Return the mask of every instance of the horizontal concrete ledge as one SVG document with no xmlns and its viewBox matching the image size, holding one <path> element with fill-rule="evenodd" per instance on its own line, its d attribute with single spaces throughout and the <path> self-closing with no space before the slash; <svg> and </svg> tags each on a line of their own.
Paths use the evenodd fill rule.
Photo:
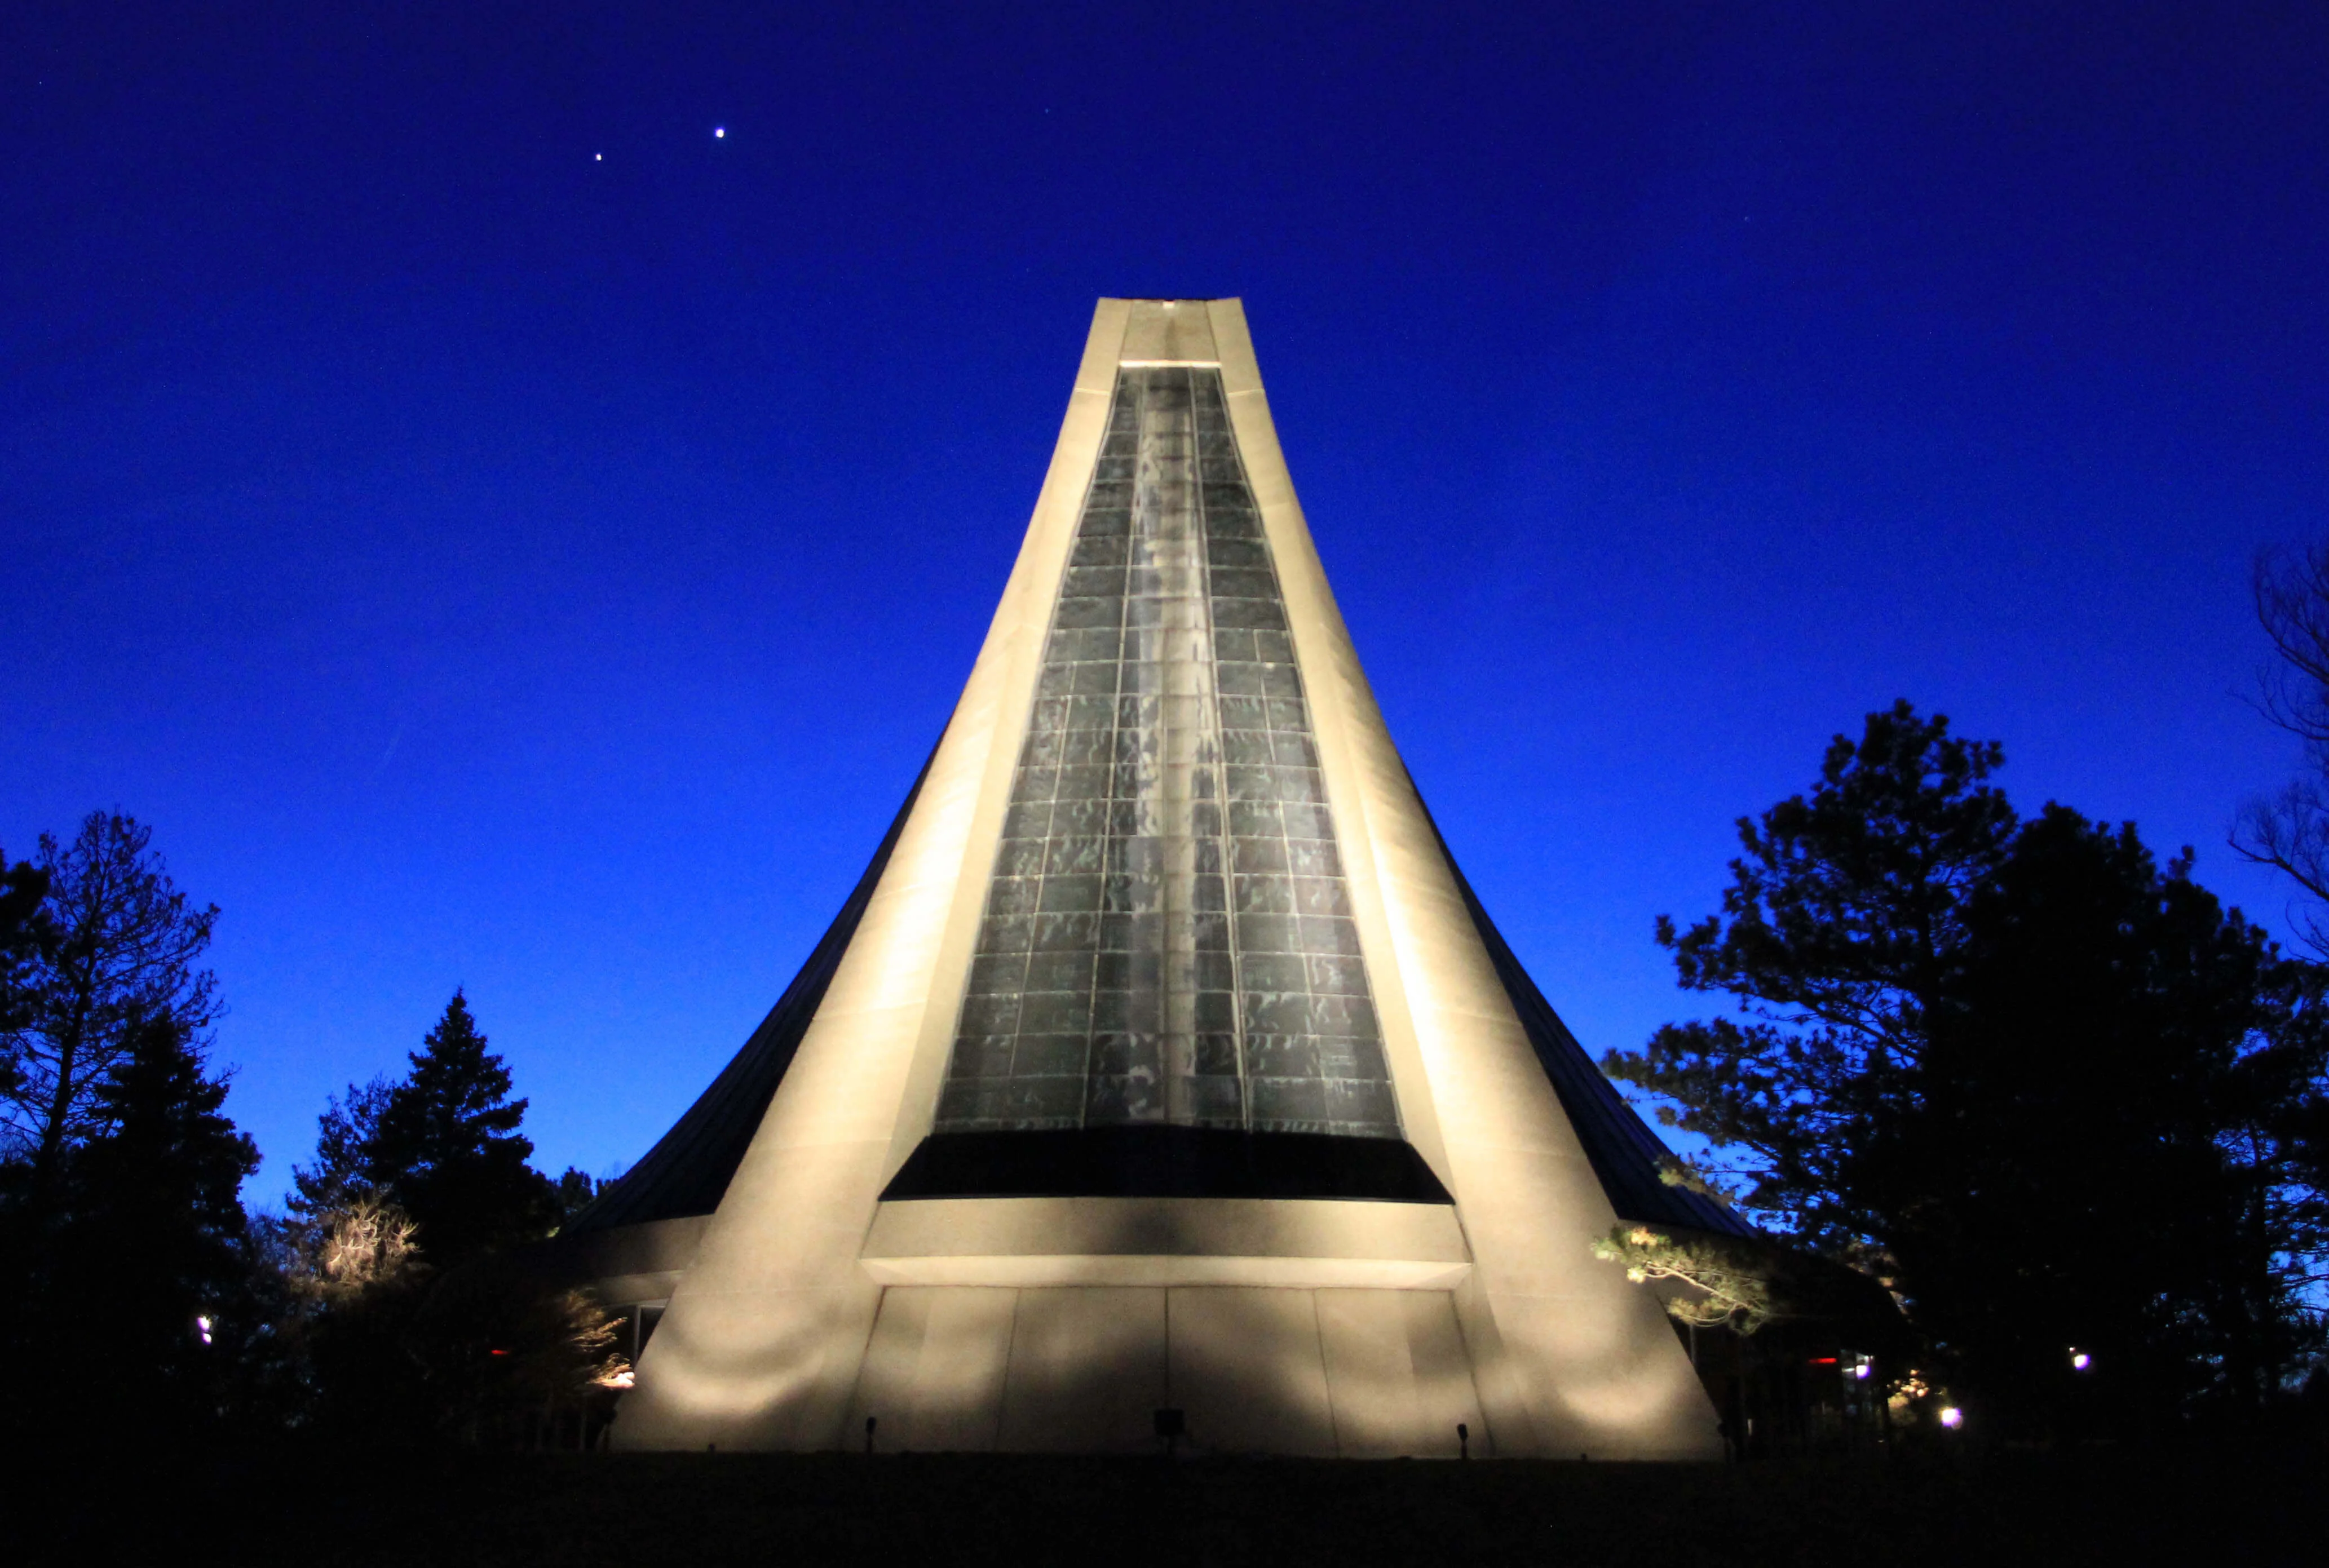
<svg viewBox="0 0 2329 1568">
<path fill-rule="evenodd" d="M 1466 1277 L 1473 1262 L 1451 1206 L 1332 1199 L 1140 1197 L 1021 1197 L 904 1200 L 881 1204 L 860 1255 L 867 1272 L 883 1283 L 1040 1285 L 1259 1285 L 1303 1288 L 1447 1289 Z"/>
<path fill-rule="evenodd" d="M 693 1264 L 710 1218 L 709 1214 L 614 1226 L 603 1230 L 565 1233 L 524 1250 L 524 1253 L 538 1256 L 560 1276 L 572 1280 L 596 1282 L 601 1290 L 627 1291 L 634 1287 L 625 1282 L 631 1276 L 674 1276 Z"/>
<path fill-rule="evenodd" d="M 603 1306 L 611 1307 L 655 1304 L 668 1300 L 682 1276 L 683 1270 L 649 1273 L 638 1273 L 602 1278 L 593 1282 L 592 1290 Z"/>
<path fill-rule="evenodd" d="M 1427 1291 L 1453 1289 L 1471 1272 L 1471 1263 L 1430 1261 L 1269 1256 L 957 1254 L 938 1256 L 863 1257 L 860 1263 L 871 1278 L 885 1285 L 928 1285 L 1028 1288 L 1071 1286 L 1249 1286 L 1302 1289 L 1355 1288 Z"/>
<path fill-rule="evenodd" d="M 1220 369 L 1220 361 L 1216 360 L 1125 359 L 1118 361 L 1120 368 L 1127 369 L 1143 368 L 1195 368 Z"/>
</svg>

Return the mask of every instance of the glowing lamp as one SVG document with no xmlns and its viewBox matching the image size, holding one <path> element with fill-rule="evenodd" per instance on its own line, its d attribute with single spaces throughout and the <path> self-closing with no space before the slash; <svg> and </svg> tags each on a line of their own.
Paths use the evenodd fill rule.
<svg viewBox="0 0 2329 1568">
<path fill-rule="evenodd" d="M 1953 1406 L 1945 1406 L 1938 1413 L 1938 1420 L 1945 1428 L 1955 1430 L 1961 1426 L 1964 1419 L 1961 1411 Z"/>
<path fill-rule="evenodd" d="M 2091 1364 L 2091 1357 L 2088 1352 L 2073 1350 L 2070 1356 L 2070 1365 L 2074 1370 L 2082 1371 L 2088 1370 Z"/>
</svg>

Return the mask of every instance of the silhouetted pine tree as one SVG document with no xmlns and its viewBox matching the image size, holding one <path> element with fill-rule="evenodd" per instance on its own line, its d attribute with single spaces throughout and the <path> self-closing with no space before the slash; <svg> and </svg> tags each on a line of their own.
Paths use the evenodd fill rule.
<svg viewBox="0 0 2329 1568">
<path fill-rule="evenodd" d="M 2278 953 L 2265 934 L 2191 880 L 2188 853 L 2162 869 L 2136 833 L 2053 805 L 2024 821 L 1988 781 L 2004 755 L 1900 704 L 1869 717 L 1860 740 L 1836 737 L 1814 789 L 1745 821 L 1721 913 L 1683 930 L 1659 921 L 1685 989 L 1730 996 L 1733 1015 L 1662 1028 L 1641 1052 L 1609 1052 L 1605 1070 L 1673 1102 L 1668 1122 L 1706 1136 L 1751 1185 L 1743 1200 L 1834 1255 L 1872 1260 L 1900 1291 L 1934 1359 L 1993 1430 L 2126 1432 L 2198 1407 L 2251 1411 L 2272 1403 L 2322 1339 L 2307 1275 L 2322 1266 L 2324 1235 L 2315 1140 L 2329 1122 L 2329 979 Z"/>
<path fill-rule="evenodd" d="M 61 1169 L 79 1142 L 96 1134 L 105 1120 L 99 1102 L 112 1068 L 129 1054 L 131 1031 L 146 1020 L 167 1017 L 197 1050 L 217 1010 L 214 976 L 194 966 L 206 948 L 219 912 L 215 906 L 193 906 L 170 878 L 161 856 L 150 849 L 151 830 L 124 814 L 91 812 L 70 845 L 42 834 L 36 868 L 46 882 L 42 915 L 47 929 L 18 985 L 21 1016 L 4 1019 L 9 1071 L 0 1106 L 6 1138 L 29 1156 L 34 1205 L 52 1205 Z"/>
<path fill-rule="evenodd" d="M 259 1150 L 222 1112 L 228 1084 L 210 1075 L 182 1022 L 164 1015 L 127 1029 L 122 1052 L 93 1099 L 99 1131 L 72 1152 L 63 1171 L 63 1216 L 47 1235 L 28 1312 L 37 1334 L 20 1375 L 70 1378 L 73 1405 L 110 1430 L 138 1430 L 138 1422 L 179 1425 L 215 1416 L 233 1371 L 221 1340 L 224 1319 L 240 1314 L 250 1292 L 240 1183 L 259 1167 Z"/>
<path fill-rule="evenodd" d="M 527 1164 L 533 1145 L 519 1132 L 528 1101 L 509 1099 L 512 1075 L 478 1029 L 462 992 L 458 990 L 411 1061 L 411 1075 L 391 1087 L 357 1166 L 367 1185 L 396 1203 L 417 1222 L 421 1252 L 440 1270 L 452 1268 L 478 1254 L 537 1236 L 554 1223 L 555 1201 L 551 1183 Z"/>
<path fill-rule="evenodd" d="M 553 1203 L 556 1225 L 562 1228 L 593 1202 L 600 1190 L 602 1184 L 578 1168 L 570 1167 L 555 1181 Z"/>
<path fill-rule="evenodd" d="M 320 1223 L 319 1217 L 363 1197 L 374 1185 L 371 1173 L 380 1122 L 395 1086 L 383 1076 L 377 1076 L 366 1084 L 351 1084 L 344 1095 L 331 1096 L 319 1119 L 317 1145 L 313 1163 L 295 1166 L 288 1207 L 301 1224 Z"/>
<path fill-rule="evenodd" d="M 0 1029 L 12 1031 L 29 1019 L 33 1000 L 30 990 L 34 962 L 52 936 L 44 907 L 50 882 L 48 872 L 28 862 L 9 863 L 5 852 L 0 852 Z M 13 1072 L 13 1054 L 0 1055 L 0 1073 Z"/>
<path fill-rule="evenodd" d="M 527 1164 L 533 1145 L 520 1131 L 527 1101 L 509 1097 L 513 1080 L 457 991 L 401 1080 L 353 1084 L 322 1113 L 314 1160 L 295 1169 L 291 1219 L 280 1226 L 296 1353 L 303 1368 L 310 1418 L 318 1431 L 373 1446 L 445 1439 L 492 1446 L 521 1441 L 543 1411 L 605 1393 L 595 1383 L 617 1367 L 609 1318 L 582 1297 L 552 1288 L 490 1254 L 548 1235 L 595 1196 L 596 1183 L 578 1169 L 554 1182 Z"/>
<path fill-rule="evenodd" d="M 33 1019 L 38 1007 L 35 982 L 42 956 L 52 948 L 54 934 L 44 906 L 50 886 L 48 872 L 28 862 L 9 863 L 5 852 L 0 852 L 0 1101 L 14 1103 L 21 1097 L 24 1076 L 16 1033 Z M 0 1207 L 11 1202 L 30 1175 L 23 1158 L 30 1153 L 29 1141 L 19 1138 L 0 1142 Z M 0 1234 L 5 1234 L 8 1220 L 0 1216 Z M 9 1142 L 24 1142 L 25 1147 L 8 1147 Z"/>
</svg>

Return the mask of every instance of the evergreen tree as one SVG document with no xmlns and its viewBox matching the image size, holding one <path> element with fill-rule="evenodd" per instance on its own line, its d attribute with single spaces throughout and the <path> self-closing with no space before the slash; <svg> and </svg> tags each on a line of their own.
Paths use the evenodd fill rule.
<svg viewBox="0 0 2329 1568">
<path fill-rule="evenodd" d="M 131 1030 L 148 1020 L 168 1019 L 197 1050 L 217 1010 L 212 975 L 193 966 L 208 945 L 218 912 L 215 906 L 193 907 L 173 883 L 160 857 L 150 850 L 151 830 L 123 814 L 91 812 L 70 846 L 42 834 L 36 869 L 46 881 L 44 916 L 49 931 L 21 985 L 22 1017 L 5 1021 L 9 1082 L 0 1105 L 0 1129 L 29 1160 L 34 1203 L 51 1202 L 56 1176 L 73 1145 L 92 1133 L 104 1119 L 99 1102 L 111 1068 L 129 1053 Z"/>
<path fill-rule="evenodd" d="M 570 1167 L 554 1183 L 552 1209 L 556 1227 L 562 1229 L 592 1203 L 601 1189 L 601 1184 L 579 1168 Z"/>
<path fill-rule="evenodd" d="M 372 1173 L 380 1122 L 394 1088 L 384 1076 L 377 1076 L 366 1084 L 350 1084 L 344 1095 L 329 1097 L 319 1120 L 317 1145 L 313 1163 L 293 1166 L 293 1189 L 288 1202 L 292 1214 L 305 1223 L 327 1211 L 335 1211 L 370 1190 L 375 1182 Z"/>
<path fill-rule="evenodd" d="M 125 1046 L 94 1098 L 99 1131 L 74 1150 L 63 1172 L 63 1217 L 48 1232 L 28 1316 L 37 1329 L 19 1369 L 37 1378 L 51 1374 L 71 1378 L 72 1402 L 107 1423 L 144 1417 L 181 1423 L 214 1415 L 230 1376 L 220 1329 L 246 1296 L 245 1218 L 238 1191 L 259 1163 L 256 1146 L 222 1113 L 228 1083 L 210 1075 L 182 1022 L 166 1015 L 140 1021 L 126 1031 Z"/>
<path fill-rule="evenodd" d="M 2277 1393 L 2307 1347 L 2303 1269 L 2320 1256 L 2301 1133 L 2324 1102 L 2322 977 L 2278 954 L 2260 932 L 2190 880 L 2188 856 L 2162 871 L 2129 825 L 2114 829 L 2054 805 L 2024 823 L 1985 781 L 2003 757 L 1900 706 L 1871 717 L 1861 740 L 1836 739 L 1815 789 L 1747 822 L 1722 914 L 1682 934 L 1660 922 L 1685 988 L 1730 992 L 1745 1016 L 1665 1027 L 1640 1054 L 1611 1052 L 1607 1070 L 1674 1103 L 1662 1115 L 1729 1150 L 1752 1187 L 1746 1200 L 1836 1255 L 1873 1255 L 1907 1296 L 1913 1318 L 1971 1394 L 2008 1424 L 2058 1427 L 2106 1385 L 2122 1419 L 2162 1420 L 2202 1394 L 2252 1404 Z M 2087 1352 L 2092 1378 L 2073 1376 L 2071 1347 Z"/>
<path fill-rule="evenodd" d="M 1883 1204 L 1862 1168 L 1913 1103 L 1932 1017 L 1947 1009 L 1946 983 L 1962 957 L 1967 899 L 2004 864 L 2018 819 L 1989 777 L 2004 763 L 2001 747 L 1950 736 L 1946 717 L 1923 718 L 1904 702 L 1868 717 L 1862 738 L 1834 737 L 1814 790 L 1737 823 L 1744 855 L 1732 861 L 1721 912 L 1683 931 L 1661 915 L 1656 939 L 1672 952 L 1683 989 L 1730 994 L 1742 1016 L 1664 1027 L 1641 1054 L 1612 1051 L 1607 1070 L 1670 1100 L 1660 1119 L 1745 1157 L 1726 1173 L 1749 1178 L 1748 1207 L 1781 1218 L 1807 1244 L 1840 1253 L 1881 1231 Z"/>
<path fill-rule="evenodd" d="M 47 873 L 29 862 L 9 863 L 4 851 L 0 851 L 0 1097 L 14 1102 L 20 1096 L 24 1074 L 17 1062 L 16 1033 L 34 1017 L 33 981 L 40 959 L 50 944 L 52 934 L 44 907 L 49 884 Z M 0 1160 L 20 1152 L 0 1145 Z"/>
<path fill-rule="evenodd" d="M 512 1078 L 501 1057 L 490 1052 L 461 991 L 457 990 L 442 1018 L 410 1059 L 410 1075 L 391 1087 L 356 1167 L 367 1186 L 392 1200 L 418 1224 L 420 1250 L 440 1270 L 449 1269 L 482 1253 L 538 1236 L 551 1225 L 555 1209 L 552 1184 L 527 1163 L 533 1146 L 519 1131 L 528 1102 L 508 1099 Z"/>
<path fill-rule="evenodd" d="M 2264 934 L 2190 879 L 2188 854 L 2162 871 L 2130 824 L 2110 827 L 2052 804 L 2023 824 L 1998 876 L 1967 902 L 1968 941 L 1920 1076 L 1919 1102 L 1881 1176 L 1896 1212 L 1891 1242 L 1928 1330 L 1968 1353 L 1968 1393 L 2006 1405 L 2061 1406 L 2076 1396 L 2070 1346 L 2104 1368 L 2117 1417 L 2156 1424 L 2200 1395 L 2252 1407 L 2275 1396 L 2313 1338 L 2291 1260 L 2309 1248 L 2283 1198 L 2293 1175 L 2273 1128 L 2289 1104 L 2318 1096 L 2324 1056 L 2320 975 L 2280 957 Z"/>
<path fill-rule="evenodd" d="M 4 850 L 0 852 L 0 1028 L 13 1031 L 29 1019 L 33 966 L 51 939 L 51 930 L 44 907 L 49 887 L 49 874 L 29 862 L 9 863 Z"/>
<path fill-rule="evenodd" d="M 493 1265 L 485 1254 L 550 1234 L 595 1196 L 595 1182 L 576 1169 L 554 1183 L 527 1164 L 533 1147 L 520 1131 L 527 1102 L 510 1098 L 512 1080 L 457 990 L 402 1079 L 353 1085 L 325 1106 L 314 1160 L 295 1169 L 292 1218 L 278 1227 L 293 1319 L 291 1338 L 304 1372 L 311 1418 L 320 1429 L 366 1444 L 418 1442 L 435 1436 L 491 1445 L 517 1441 L 527 1423 L 513 1413 L 566 1398 L 608 1372 L 611 1334 L 602 1312 L 524 1272 Z"/>
</svg>

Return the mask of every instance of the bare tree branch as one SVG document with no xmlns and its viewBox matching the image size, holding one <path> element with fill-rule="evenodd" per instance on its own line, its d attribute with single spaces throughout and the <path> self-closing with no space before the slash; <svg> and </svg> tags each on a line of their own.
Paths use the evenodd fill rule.
<svg viewBox="0 0 2329 1568">
<path fill-rule="evenodd" d="M 2241 809 L 2229 840 L 2233 850 L 2249 861 L 2272 867 L 2286 874 L 2314 900 L 2313 906 L 2291 911 L 2291 920 L 2307 946 L 2329 957 L 2329 541 L 2298 551 L 2277 548 L 2259 552 L 2253 566 L 2252 588 L 2257 616 L 2277 656 L 2259 671 L 2254 704 L 2268 720 L 2299 738 L 2305 748 L 2305 775 L 2274 794 L 2252 800 Z"/>
</svg>

